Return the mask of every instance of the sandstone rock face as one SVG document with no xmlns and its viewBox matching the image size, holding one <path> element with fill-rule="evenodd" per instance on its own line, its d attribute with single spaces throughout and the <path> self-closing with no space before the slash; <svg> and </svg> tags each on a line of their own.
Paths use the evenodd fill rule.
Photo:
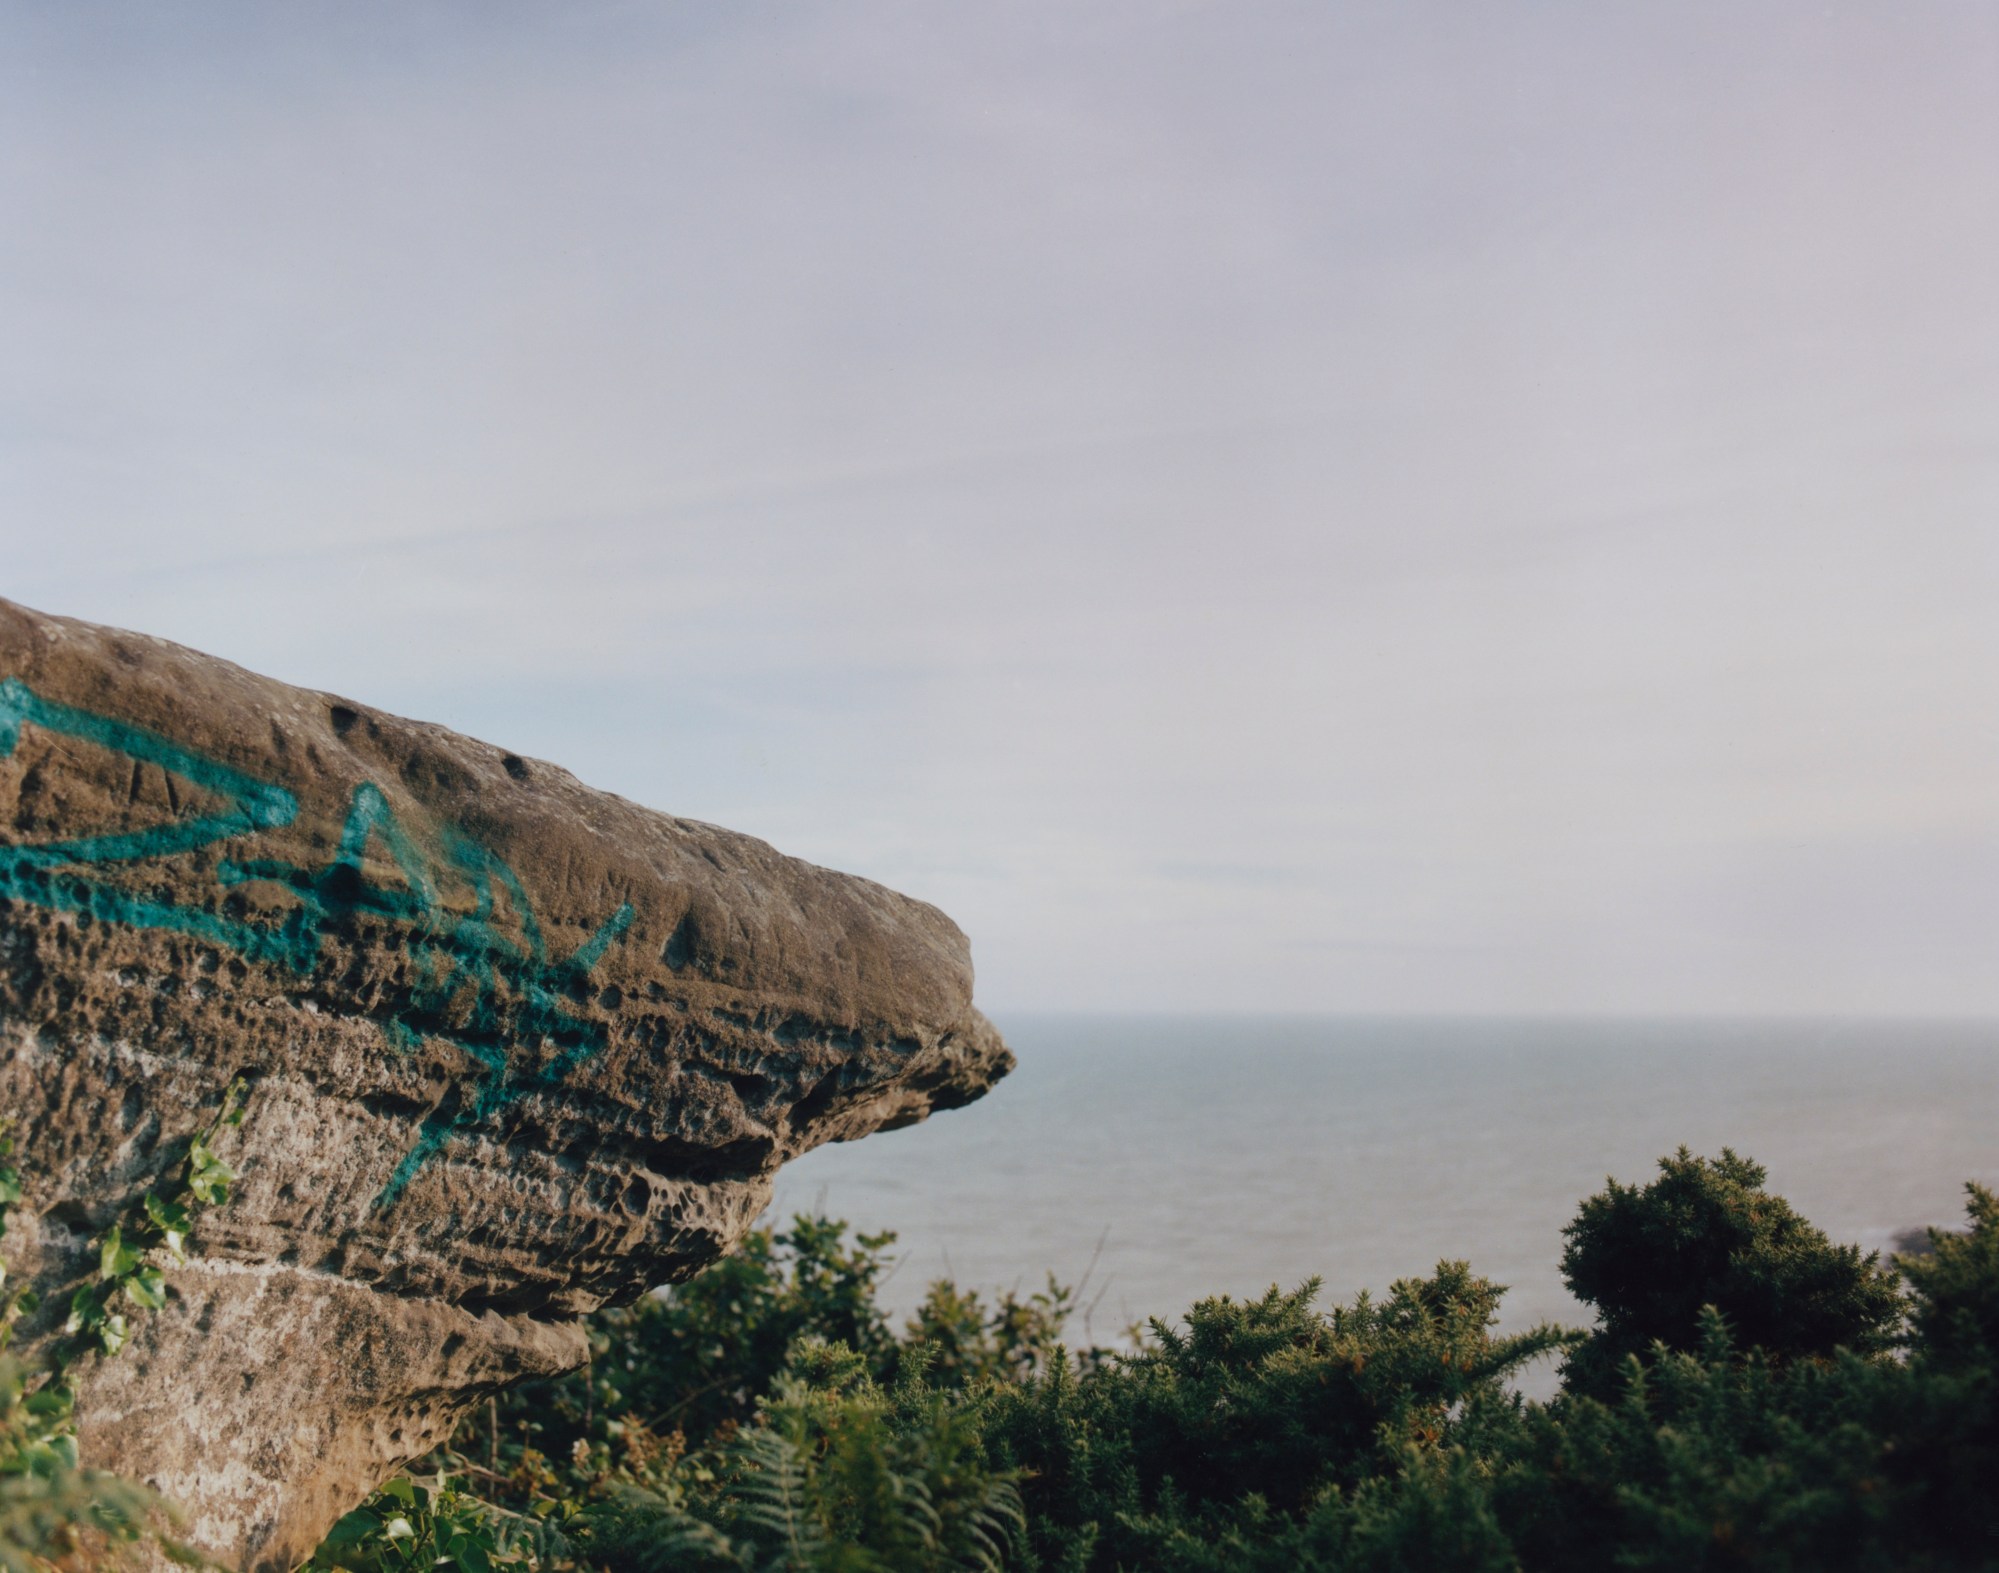
<svg viewBox="0 0 1999 1573">
<path fill-rule="evenodd" d="M 219 1143 L 241 1181 L 227 1205 L 204 1214 L 166 1309 L 142 1320 L 130 1350 L 81 1370 L 79 1415 L 85 1459 L 150 1481 L 189 1512 L 188 1536 L 228 1566 L 291 1568 L 339 1514 L 499 1387 L 581 1363 L 581 1314 L 689 1274 L 731 1247 L 764 1206 L 780 1163 L 813 1146 L 907 1123 L 981 1095 L 1013 1059 L 972 1005 L 968 943 L 943 913 L 876 885 L 782 856 L 759 841 L 591 791 L 559 768 L 349 701 L 294 688 L 159 640 L 0 606 L 0 1110 L 12 1117 L 29 1194 L 4 1245 L 12 1269 L 55 1307 L 91 1269 L 88 1241 L 175 1167 L 236 1076 L 249 1079 L 248 1118 Z M 25 1326 L 30 1356 L 53 1317 Z"/>
</svg>

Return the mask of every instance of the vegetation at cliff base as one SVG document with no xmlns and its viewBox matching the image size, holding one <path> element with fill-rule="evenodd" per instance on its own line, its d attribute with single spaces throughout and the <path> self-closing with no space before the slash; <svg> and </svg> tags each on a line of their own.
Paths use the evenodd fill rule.
<svg viewBox="0 0 1999 1573">
<path fill-rule="evenodd" d="M 1646 1569 L 1938 1570 L 1999 1568 L 1999 1198 L 1972 1186 L 1968 1231 L 1933 1235 L 1932 1254 L 1887 1263 L 1831 1241 L 1765 1188 L 1762 1168 L 1728 1151 L 1711 1160 L 1679 1151 L 1647 1185 L 1609 1184 L 1567 1227 L 1562 1270 L 1597 1326 L 1495 1334 L 1502 1290 L 1458 1261 L 1343 1305 L 1322 1306 L 1316 1282 L 1251 1300 L 1207 1299 L 1117 1351 L 1064 1346 L 1071 1296 L 1059 1286 L 994 1301 L 941 1282 L 900 1329 L 877 1299 L 892 1239 L 815 1217 L 755 1232 L 737 1254 L 671 1292 L 593 1317 L 589 1368 L 501 1396 L 465 1423 L 452 1445 L 343 1520 L 312 1562 L 315 1569 L 602 1569 L 609 1573 L 1015 1569 L 1036 1573 L 1288 1573 Z M 1541 1358 L 1561 1361 L 1561 1391 L 1547 1403 L 1522 1400 L 1508 1380 Z"/>
<path fill-rule="evenodd" d="M 1247 1300 L 1205 1299 L 1176 1321 L 1154 1320 L 1121 1350 L 1067 1346 L 1068 1289 L 987 1299 L 943 1281 L 899 1329 L 879 1304 L 892 1239 L 816 1217 L 754 1232 L 737 1253 L 685 1285 L 590 1319 L 592 1361 L 580 1372 L 495 1397 L 444 1448 L 341 1519 L 307 1566 L 363 1573 L 585 1573 L 999 1573 L 1581 1573 L 1603 1569 L 1936 1573 L 1999 1568 L 1999 1199 L 1971 1185 L 1967 1229 L 1932 1233 L 1930 1252 L 1889 1262 L 1833 1242 L 1765 1188 L 1764 1170 L 1731 1152 L 1705 1159 L 1680 1150 L 1643 1186 L 1610 1182 L 1567 1226 L 1562 1271 L 1597 1325 L 1495 1333 L 1503 1290 L 1458 1261 L 1342 1305 L 1322 1306 L 1317 1282 Z M 187 1561 L 158 1498 L 77 1458 L 70 1372 L 121 1352 L 131 1318 L 157 1308 L 198 1210 L 225 1202 L 231 1178 L 212 1143 L 241 1113 L 235 1091 L 169 1179 L 103 1230 L 46 1359 L 31 1368 L 6 1350 L 13 1321 L 37 1308 L 17 1290 L 0 1300 L 0 1571 L 33 1573 L 112 1566 L 141 1545 Z M 1537 1358 L 1560 1361 L 1560 1391 L 1547 1403 L 1522 1399 L 1509 1380 Z M 0 1234 L 21 1190 L 0 1137 Z"/>
<path fill-rule="evenodd" d="M 16 1323 L 41 1309 L 32 1291 L 6 1284 L 5 1263 L 0 1261 L 0 1573 L 72 1573 L 124 1565 L 134 1548 L 147 1547 L 173 1562 L 200 1565 L 200 1555 L 170 1535 L 172 1508 L 144 1485 L 87 1465 L 78 1452 L 71 1373 L 97 1359 L 117 1357 L 129 1339 L 129 1318 L 159 1310 L 167 1298 L 163 1267 L 185 1263 L 187 1238 L 199 1210 L 225 1203 L 236 1176 L 214 1151 L 219 1132 L 242 1124 L 246 1086 L 240 1079 L 227 1087 L 213 1120 L 196 1136 L 159 1191 L 149 1189 L 93 1242 L 93 1254 L 44 1358 L 30 1365 L 12 1352 Z M 0 1240 L 6 1236 L 8 1213 L 24 1199 L 11 1138 L 0 1131 Z"/>
</svg>

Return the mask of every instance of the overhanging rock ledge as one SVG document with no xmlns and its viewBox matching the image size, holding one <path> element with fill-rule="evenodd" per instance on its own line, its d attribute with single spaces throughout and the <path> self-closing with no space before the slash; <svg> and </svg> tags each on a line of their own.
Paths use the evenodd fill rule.
<svg viewBox="0 0 1999 1573">
<path fill-rule="evenodd" d="M 766 1203 L 779 1164 L 821 1142 L 859 1138 L 977 1098 L 1013 1065 L 1011 1054 L 973 1004 L 969 944 L 941 911 L 876 885 L 783 856 L 761 841 L 594 792 L 560 768 L 350 701 L 289 686 L 163 641 L 0 604 L 0 1081 L 28 1194 L 5 1243 L 10 1270 L 57 1307 L 91 1269 L 89 1241 L 178 1163 L 238 1075 L 250 1081 L 248 1121 L 222 1143 L 242 1182 L 226 1206 L 202 1216 L 191 1259 L 123 1356 L 91 1364 L 78 1383 L 85 1459 L 150 1481 L 189 1512 L 188 1537 L 228 1566 L 292 1568 L 338 1514 L 500 1386 L 581 1363 L 583 1313 L 693 1272 L 736 1242 Z M 47 1311 L 22 1329 L 30 1358 L 51 1333 Z"/>
</svg>

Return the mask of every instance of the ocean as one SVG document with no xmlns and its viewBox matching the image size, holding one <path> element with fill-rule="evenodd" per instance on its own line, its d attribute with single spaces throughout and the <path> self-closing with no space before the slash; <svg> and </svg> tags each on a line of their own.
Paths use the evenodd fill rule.
<svg viewBox="0 0 1999 1573">
<path fill-rule="evenodd" d="M 1198 1298 L 1323 1278 L 1327 1303 L 1458 1258 L 1508 1287 L 1501 1325 L 1589 1321 L 1560 1281 L 1561 1228 L 1608 1176 L 1642 1182 L 1680 1144 L 1710 1156 L 1726 1146 L 1767 1166 L 1770 1186 L 1836 1239 L 1886 1251 L 1905 1230 L 1962 1222 L 1965 1181 L 1999 1185 L 1999 1023 L 1131 1017 L 1020 1015 L 998 1019 L 1020 1067 L 981 1102 L 914 1127 L 812 1152 L 780 1173 L 774 1214 L 817 1210 L 899 1236 L 885 1299 L 902 1316 L 939 1276 L 979 1289 L 1038 1289 L 1050 1273 L 1082 1290 L 1071 1341 L 1115 1343 L 1135 1320 L 1177 1316 Z"/>
</svg>

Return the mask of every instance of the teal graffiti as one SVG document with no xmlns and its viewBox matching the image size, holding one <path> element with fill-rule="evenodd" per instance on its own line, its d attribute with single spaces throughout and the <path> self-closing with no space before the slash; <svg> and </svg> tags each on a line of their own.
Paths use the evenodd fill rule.
<svg viewBox="0 0 1999 1573">
<path fill-rule="evenodd" d="M 432 1113 L 376 1200 L 381 1207 L 395 1202 L 424 1163 L 460 1134 L 481 1125 L 532 1093 L 553 1089 L 605 1045 L 607 1029 L 570 1009 L 597 964 L 633 921 L 632 905 L 624 902 L 566 957 L 552 957 L 519 875 L 503 859 L 453 828 L 442 832 L 444 868 L 439 869 L 401 825 L 381 788 L 366 780 L 354 788 L 336 851 L 328 863 L 312 870 L 278 859 L 221 857 L 214 872 L 218 890 L 250 885 L 279 888 L 292 899 L 284 917 L 263 922 L 134 890 L 105 877 L 110 869 L 213 849 L 224 853 L 261 831 L 290 825 L 299 811 L 292 794 L 143 729 L 46 699 L 12 676 L 0 682 L 0 760 L 13 754 L 23 725 L 88 742 L 179 777 L 223 799 L 221 810 L 147 829 L 0 848 L 0 896 L 119 925 L 181 933 L 308 978 L 334 965 L 326 942 L 336 926 L 375 920 L 393 927 L 409 958 L 412 981 L 404 996 L 367 1010 L 392 1045 L 406 1053 L 428 1037 L 454 1044 L 478 1069 Z M 380 843 L 402 878 L 401 886 L 368 880 L 363 861 L 371 841 Z M 470 885 L 471 912 L 450 911 L 439 898 L 440 873 Z M 519 933 L 495 919 L 502 897 Z"/>
</svg>

